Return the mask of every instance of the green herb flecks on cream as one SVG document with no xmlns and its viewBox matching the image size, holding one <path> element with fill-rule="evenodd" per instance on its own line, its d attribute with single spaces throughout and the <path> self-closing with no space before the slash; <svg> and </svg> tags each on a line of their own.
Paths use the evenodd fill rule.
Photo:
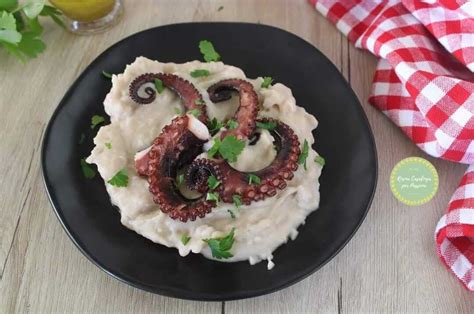
<svg viewBox="0 0 474 314">
<path fill-rule="evenodd" d="M 128 177 L 127 173 L 125 169 L 121 169 L 120 171 L 115 174 L 112 178 L 107 181 L 107 183 L 117 187 L 127 187 L 128 183 Z"/>
<path fill-rule="evenodd" d="M 272 121 L 267 121 L 269 122 L 256 122 L 256 126 L 259 128 L 263 129 L 270 130 L 270 131 L 276 128 L 277 125 L 276 122 Z"/>
<path fill-rule="evenodd" d="M 211 251 L 212 256 L 217 259 L 226 259 L 234 256 L 230 252 L 234 242 L 234 236 L 235 228 L 231 228 L 233 229 L 225 236 L 220 238 L 208 239 L 202 240 L 207 243 Z"/>
<path fill-rule="evenodd" d="M 210 72 L 208 70 L 204 69 L 196 69 L 190 73 L 191 77 L 195 78 L 202 77 L 206 77 L 210 75 Z"/>
<path fill-rule="evenodd" d="M 232 119 L 231 119 L 226 123 L 226 127 L 229 129 L 236 129 L 239 125 L 239 124 L 236 120 Z"/>
<path fill-rule="evenodd" d="M 326 165 L 325 164 L 325 160 L 322 156 L 318 155 L 317 155 L 314 160 L 317 163 L 322 166 Z"/>
<path fill-rule="evenodd" d="M 208 186 L 210 190 L 214 190 L 222 183 L 213 175 L 212 175 L 208 177 Z"/>
<path fill-rule="evenodd" d="M 261 85 L 262 88 L 266 88 L 270 87 L 271 83 L 272 85 L 273 79 L 272 77 L 265 77 L 264 76 L 263 81 Z"/>
<path fill-rule="evenodd" d="M 249 185 L 252 184 L 259 184 L 261 183 L 261 179 L 257 176 L 253 174 L 249 174 L 248 177 L 248 181 Z"/>
<path fill-rule="evenodd" d="M 239 208 L 242 204 L 242 199 L 240 195 L 236 194 L 235 193 L 232 197 L 233 202 L 236 208 Z"/>
<path fill-rule="evenodd" d="M 206 62 L 219 61 L 221 57 L 220 57 L 219 53 L 217 53 L 213 45 L 210 41 L 206 40 L 202 40 L 199 44 L 199 48 L 201 53 L 202 53 L 203 57 Z"/>
<path fill-rule="evenodd" d="M 206 196 L 206 200 L 208 201 L 212 201 L 219 202 L 219 195 L 217 193 L 213 192 L 208 192 Z"/>
<path fill-rule="evenodd" d="M 187 112 L 187 114 L 190 114 L 197 118 L 201 113 L 201 111 L 199 109 L 195 108 L 196 109 L 192 109 Z"/>
<path fill-rule="evenodd" d="M 181 241 L 183 245 L 187 245 L 191 238 L 192 237 L 183 234 L 181 237 Z"/>
<path fill-rule="evenodd" d="M 308 158 L 309 146 L 307 141 L 305 138 L 302 150 L 300 155 L 298 159 L 298 164 L 303 165 L 304 165 L 304 169 L 307 170 L 306 162 L 307 156 Z"/>
<path fill-rule="evenodd" d="M 163 82 L 159 79 L 155 79 L 154 82 L 155 90 L 156 88 L 157 92 L 161 94 L 164 90 L 165 86 L 164 88 Z"/>
<path fill-rule="evenodd" d="M 104 145 L 109 149 L 112 149 L 112 144 L 110 142 L 106 142 Z"/>
</svg>

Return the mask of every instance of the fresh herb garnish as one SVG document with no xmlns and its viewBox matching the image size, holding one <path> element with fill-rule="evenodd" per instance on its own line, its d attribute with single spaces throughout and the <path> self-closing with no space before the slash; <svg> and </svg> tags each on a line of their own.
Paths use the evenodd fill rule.
<svg viewBox="0 0 474 314">
<path fill-rule="evenodd" d="M 91 129 L 93 129 L 98 125 L 104 122 L 105 120 L 106 119 L 102 116 L 98 115 L 93 115 L 91 119 Z"/>
<path fill-rule="evenodd" d="M 196 109 L 192 109 L 187 112 L 187 114 L 190 114 L 196 117 L 198 117 L 201 113 L 201 111 L 199 109 L 195 108 Z"/>
<path fill-rule="evenodd" d="M 106 142 L 108 143 L 105 143 L 105 145 L 108 149 L 112 149 L 112 144 L 110 142 Z"/>
<path fill-rule="evenodd" d="M 211 251 L 213 257 L 219 259 L 226 259 L 234 256 L 229 252 L 233 245 L 234 241 L 234 236 L 235 228 L 231 228 L 233 229 L 225 236 L 220 238 L 208 239 L 204 239 L 203 241 L 207 243 Z"/>
<path fill-rule="evenodd" d="M 213 190 L 217 188 L 220 184 L 221 182 L 213 175 L 212 175 L 208 177 L 208 185 L 209 189 Z"/>
<path fill-rule="evenodd" d="M 273 80 L 273 78 L 271 77 L 265 77 L 264 76 L 263 81 L 261 85 L 262 88 L 267 88 L 272 84 Z"/>
<path fill-rule="evenodd" d="M 216 133 L 224 126 L 222 122 L 220 122 L 215 118 L 214 118 L 210 121 L 209 128 L 209 132 L 214 135 Z"/>
<path fill-rule="evenodd" d="M 163 82 L 159 79 L 155 79 L 154 82 L 155 90 L 156 88 L 157 92 L 161 94 L 163 91 L 165 87 L 164 88 Z"/>
<path fill-rule="evenodd" d="M 255 183 L 255 184 L 259 184 L 261 183 L 261 179 L 257 176 L 253 174 L 249 174 L 248 177 L 248 181 L 249 185 Z"/>
<path fill-rule="evenodd" d="M 46 44 L 42 41 L 40 37 L 43 31 L 43 27 L 40 24 L 38 16 L 50 16 L 59 26 L 64 27 L 64 23 L 58 17 L 62 13 L 53 7 L 46 5 L 44 0 L 30 0 L 23 4 L 19 5 L 17 0 L 4 0 L 0 2 L 0 47 L 2 47 L 9 53 L 18 58 L 21 62 L 25 62 L 27 58 L 34 58 L 46 49 Z"/>
<path fill-rule="evenodd" d="M 325 160 L 322 156 L 318 155 L 317 155 L 314 160 L 314 161 L 322 166 L 326 165 L 325 164 Z"/>
<path fill-rule="evenodd" d="M 240 195 L 236 194 L 235 193 L 232 197 L 233 202 L 237 209 L 238 208 L 242 205 L 242 200 Z"/>
<path fill-rule="evenodd" d="M 199 106 L 203 105 L 205 104 L 204 100 L 203 100 L 199 98 L 195 100 L 194 103 Z"/>
<path fill-rule="evenodd" d="M 232 119 L 231 119 L 227 121 L 226 127 L 229 129 L 233 129 L 237 128 L 239 124 L 236 120 Z"/>
<path fill-rule="evenodd" d="M 177 185 L 180 186 L 184 181 L 184 174 L 180 174 L 177 178 Z"/>
<path fill-rule="evenodd" d="M 206 196 L 206 200 L 209 201 L 214 201 L 219 202 L 219 195 L 217 193 L 213 192 L 208 192 Z"/>
<path fill-rule="evenodd" d="M 122 169 L 118 172 L 109 180 L 106 182 L 114 186 L 119 187 L 126 187 L 128 184 L 128 177 L 127 173 L 125 169 Z"/>
<path fill-rule="evenodd" d="M 210 75 L 210 71 L 209 71 L 205 69 L 196 69 L 190 73 L 191 77 L 196 78 L 201 77 L 205 77 Z"/>
<path fill-rule="evenodd" d="M 308 158 L 309 146 L 307 141 L 305 138 L 302 150 L 300 155 L 298 159 L 298 164 L 303 165 L 304 165 L 304 169 L 307 170 L 306 162 L 307 156 Z"/>
<path fill-rule="evenodd" d="M 267 121 L 269 122 L 256 122 L 256 126 L 259 128 L 264 129 L 271 130 L 275 129 L 277 125 L 276 122 L 272 121 Z"/>
<path fill-rule="evenodd" d="M 78 142 L 78 144 L 83 144 L 85 140 L 85 134 L 83 133 L 81 133 L 80 138 Z"/>
<path fill-rule="evenodd" d="M 199 48 L 206 62 L 217 61 L 221 60 L 220 59 L 220 55 L 216 52 L 213 45 L 210 41 L 206 40 L 202 40 L 199 44 Z"/>
<path fill-rule="evenodd" d="M 236 217 L 234 213 L 231 209 L 226 210 L 228 211 L 232 219 L 235 219 Z"/>
<path fill-rule="evenodd" d="M 237 161 L 237 157 L 243 150 L 245 146 L 245 143 L 234 136 L 232 135 L 228 135 L 223 139 L 221 144 L 219 147 L 219 152 L 222 157 L 229 162 L 233 162 Z"/>
<path fill-rule="evenodd" d="M 183 245 L 188 245 L 186 244 L 190 241 L 191 237 L 183 234 L 181 237 L 181 241 Z"/>
<path fill-rule="evenodd" d="M 220 139 L 219 138 L 215 138 L 213 141 L 213 145 L 212 146 L 208 151 L 208 156 L 212 158 L 219 150 L 221 143 Z"/>
<path fill-rule="evenodd" d="M 180 108 L 176 108 L 175 106 L 174 110 L 177 115 L 182 115 L 183 112 L 182 111 Z"/>
<path fill-rule="evenodd" d="M 94 169 L 86 162 L 84 158 L 80 160 L 80 164 L 83 175 L 88 179 L 90 179 L 94 178 L 96 173 Z"/>
<path fill-rule="evenodd" d="M 102 75 L 107 78 L 111 79 L 112 78 L 112 74 L 105 71 L 102 71 Z"/>
</svg>

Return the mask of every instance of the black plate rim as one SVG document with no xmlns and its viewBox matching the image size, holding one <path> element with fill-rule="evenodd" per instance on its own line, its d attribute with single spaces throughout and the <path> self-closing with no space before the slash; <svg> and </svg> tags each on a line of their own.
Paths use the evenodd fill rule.
<svg viewBox="0 0 474 314">
<path fill-rule="evenodd" d="M 290 286 L 310 276 L 320 269 L 333 259 L 347 244 L 355 235 L 365 219 L 372 203 L 378 184 L 378 155 L 374 136 L 367 116 L 358 98 L 349 83 L 342 77 L 341 81 L 354 98 L 357 110 L 360 112 L 367 129 L 371 145 L 373 149 L 374 163 L 374 183 L 371 195 L 367 200 L 364 211 L 352 232 L 336 251 L 332 253 L 327 260 L 313 268 L 305 274 L 298 276 L 279 285 L 268 288 L 256 290 L 252 290 L 251 292 L 241 291 L 226 295 L 202 295 L 196 296 L 196 293 L 181 289 L 159 288 L 152 287 L 145 284 L 136 282 L 124 274 L 115 273 L 110 270 L 87 251 L 79 242 L 71 231 L 67 223 L 56 206 L 54 198 L 50 193 L 51 184 L 45 171 L 46 155 L 45 148 L 53 122 L 60 111 L 66 104 L 65 99 L 69 97 L 82 77 L 92 70 L 95 64 L 99 62 L 107 53 L 115 47 L 126 41 L 130 38 L 157 28 L 168 27 L 179 25 L 211 24 L 212 25 L 224 24 L 243 25 L 249 25 L 277 30 L 293 37 L 297 40 L 302 41 L 311 47 L 317 54 L 321 56 L 325 63 L 339 73 L 339 69 L 318 49 L 313 45 L 304 39 L 284 29 L 270 25 L 241 22 L 188 22 L 184 23 L 175 23 L 162 25 L 146 29 L 130 35 L 120 40 L 107 48 L 94 59 L 81 73 L 74 81 L 65 94 L 54 111 L 49 120 L 43 136 L 41 151 L 41 168 L 43 183 L 50 203 L 56 216 L 65 232 L 74 244 L 79 250 L 89 261 L 107 274 L 120 281 L 130 286 L 156 294 L 179 299 L 199 301 L 229 301 L 261 296 L 281 290 Z"/>
</svg>

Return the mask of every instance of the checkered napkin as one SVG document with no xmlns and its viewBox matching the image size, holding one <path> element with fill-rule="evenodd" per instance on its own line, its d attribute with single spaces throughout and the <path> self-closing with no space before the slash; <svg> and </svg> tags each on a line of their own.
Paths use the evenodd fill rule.
<svg viewBox="0 0 474 314">
<path fill-rule="evenodd" d="M 317 10 L 334 23 L 356 47 L 366 49 L 381 58 L 376 70 L 369 102 L 390 118 L 418 146 L 430 155 L 470 165 L 450 202 L 447 212 L 438 223 L 435 235 L 439 256 L 443 262 L 463 284 L 468 290 L 474 291 L 474 116 L 474 1 L 464 0 L 387 0 L 383 1 L 367 0 L 310 0 Z"/>
</svg>

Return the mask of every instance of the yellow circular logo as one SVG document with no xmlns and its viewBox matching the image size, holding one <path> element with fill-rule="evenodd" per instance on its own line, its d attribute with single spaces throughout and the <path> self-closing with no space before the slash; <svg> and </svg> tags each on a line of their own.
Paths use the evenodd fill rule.
<svg viewBox="0 0 474 314">
<path fill-rule="evenodd" d="M 415 206 L 424 204 L 431 200 L 435 195 L 438 189 L 439 183 L 438 173 L 432 164 L 425 159 L 418 157 L 409 157 L 396 164 L 391 173 L 390 178 L 390 187 L 393 194 L 397 199 L 403 203 L 411 206 Z"/>
</svg>

